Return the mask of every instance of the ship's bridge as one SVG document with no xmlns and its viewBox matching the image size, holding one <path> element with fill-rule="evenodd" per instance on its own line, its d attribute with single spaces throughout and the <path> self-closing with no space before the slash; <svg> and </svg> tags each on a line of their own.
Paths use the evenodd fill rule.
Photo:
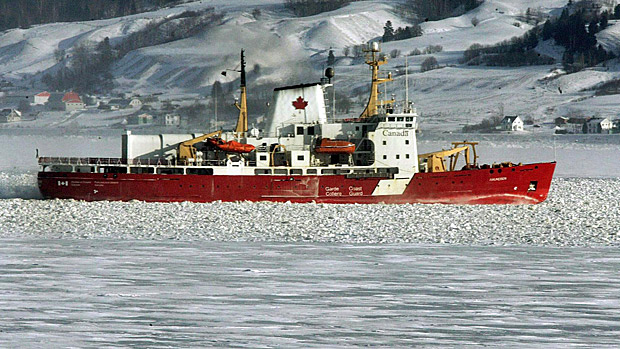
<svg viewBox="0 0 620 349">
<path fill-rule="evenodd" d="M 417 115 L 414 113 L 392 114 L 387 114 L 378 116 L 378 123 L 376 129 L 372 132 L 368 132 L 368 138 L 374 143 L 375 153 L 375 167 L 394 166 L 400 168 L 398 178 L 411 178 L 418 170 L 418 155 L 416 139 L 417 121 Z"/>
</svg>

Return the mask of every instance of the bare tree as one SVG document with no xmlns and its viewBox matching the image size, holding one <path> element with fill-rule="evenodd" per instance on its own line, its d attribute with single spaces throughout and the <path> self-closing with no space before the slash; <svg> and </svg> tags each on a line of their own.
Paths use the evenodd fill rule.
<svg viewBox="0 0 620 349">
<path fill-rule="evenodd" d="M 424 72 L 436 69 L 439 67 L 438 63 L 435 57 L 431 56 L 430 56 L 423 61 L 421 65 L 421 72 Z"/>
</svg>

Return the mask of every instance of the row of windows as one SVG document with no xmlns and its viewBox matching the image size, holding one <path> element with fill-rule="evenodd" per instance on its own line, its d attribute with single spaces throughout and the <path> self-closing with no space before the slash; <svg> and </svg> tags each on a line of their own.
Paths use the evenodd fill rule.
<svg viewBox="0 0 620 349">
<path fill-rule="evenodd" d="M 161 167 L 157 168 L 151 167 L 129 167 L 129 173 L 134 174 L 151 174 L 180 175 L 186 174 L 195 175 L 213 175 L 214 172 L 212 168 L 187 168 L 185 173 L 184 168 L 179 167 L 173 168 Z M 111 166 L 99 167 L 99 173 L 113 174 L 118 173 L 127 173 L 127 168 L 125 167 Z M 95 169 L 94 167 L 76 167 L 76 172 L 94 173 Z M 71 172 L 70 165 L 69 168 L 64 170 L 67 172 Z M 56 167 L 54 170 L 59 171 Z"/>
<path fill-rule="evenodd" d="M 391 122 L 404 122 L 402 121 L 408 122 L 412 122 L 414 121 L 414 117 L 402 117 L 390 116 L 386 118 L 384 117 L 379 120 L 384 122 L 386 121 Z"/>
<path fill-rule="evenodd" d="M 410 140 L 408 139 L 406 139 L 405 142 L 406 145 L 409 145 L 410 144 Z M 387 145 L 387 140 L 383 140 L 382 144 L 385 145 Z"/>
<path fill-rule="evenodd" d="M 396 154 L 395 157 L 397 160 L 400 159 L 400 154 Z M 405 158 L 408 159 L 410 158 L 410 154 L 405 154 Z M 383 155 L 383 159 L 386 160 L 387 160 L 387 155 Z"/>
<path fill-rule="evenodd" d="M 304 127 L 302 126 L 297 126 L 296 130 L 296 134 L 299 135 L 304 135 Z M 307 128 L 307 135 L 314 135 L 315 133 L 315 127 L 313 126 L 311 126 Z"/>
<path fill-rule="evenodd" d="M 259 158 L 260 161 L 267 161 L 267 155 L 260 155 Z M 304 155 L 298 155 L 297 158 L 298 161 L 304 161 L 305 158 Z"/>
<path fill-rule="evenodd" d="M 293 169 L 277 168 L 275 169 L 255 169 L 255 175 L 303 175 L 304 169 Z M 335 175 L 358 174 L 366 174 L 375 173 L 375 169 L 340 169 L 329 168 L 325 169 L 321 169 L 320 173 L 323 175 Z M 378 168 L 377 171 L 379 173 L 398 173 L 398 168 Z M 305 169 L 305 174 L 310 175 L 317 175 L 318 173 L 317 169 Z"/>
</svg>

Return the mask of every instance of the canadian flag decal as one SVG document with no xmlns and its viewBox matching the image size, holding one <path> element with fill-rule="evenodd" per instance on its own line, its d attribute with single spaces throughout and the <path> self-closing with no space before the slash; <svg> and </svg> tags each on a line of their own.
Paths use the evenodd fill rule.
<svg viewBox="0 0 620 349">
<path fill-rule="evenodd" d="M 295 108 L 297 110 L 302 110 L 306 108 L 308 104 L 307 100 L 306 102 L 301 96 L 297 98 L 296 101 L 293 101 L 292 104 Z"/>
</svg>

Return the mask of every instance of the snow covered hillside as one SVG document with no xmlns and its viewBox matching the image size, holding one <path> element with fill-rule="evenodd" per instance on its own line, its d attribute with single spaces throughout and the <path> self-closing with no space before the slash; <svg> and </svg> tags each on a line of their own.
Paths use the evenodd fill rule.
<svg viewBox="0 0 620 349">
<path fill-rule="evenodd" d="M 328 50 L 332 48 L 336 56 L 336 84 L 339 89 L 360 102 L 351 113 L 358 113 L 365 98 L 369 79 L 368 69 L 362 60 L 344 56 L 343 49 L 381 37 L 386 21 L 390 20 L 396 28 L 412 24 L 398 15 L 396 9 L 401 2 L 396 0 L 368 1 L 355 2 L 343 8 L 313 16 L 298 18 L 285 9 L 283 0 L 255 0 L 239 2 L 220 0 L 200 0 L 161 10 L 119 18 L 86 22 L 39 25 L 28 29 L 15 29 L 0 33 L 0 78 L 34 90 L 46 88 L 39 81 L 44 72 L 53 72 L 57 63 L 55 52 L 63 49 L 69 56 L 76 45 L 84 43 L 98 43 L 108 36 L 113 46 L 150 24 L 189 11 L 198 11 L 210 8 L 223 15 L 222 22 L 188 38 L 132 51 L 114 64 L 113 69 L 117 92 L 146 94 L 159 92 L 187 96 L 205 95 L 214 81 L 229 82 L 238 77 L 233 74 L 223 78 L 218 72 L 238 65 L 239 50 L 245 47 L 249 69 L 258 63 L 261 75 L 253 83 L 269 82 L 279 84 L 299 83 L 318 80 L 325 65 Z M 401 52 L 384 68 L 395 72 L 396 81 L 389 86 L 387 92 L 401 99 L 404 95 L 404 74 L 405 56 L 414 49 L 422 50 L 429 45 L 442 45 L 442 52 L 433 54 L 443 68 L 419 74 L 421 62 L 430 55 L 409 56 L 411 91 L 424 118 L 421 124 L 427 128 L 452 130 L 468 123 L 475 123 L 502 108 L 506 114 L 529 116 L 541 121 L 549 121 L 554 117 L 574 112 L 613 117 L 618 116 L 611 106 L 615 97 L 593 97 L 593 91 L 587 90 L 603 82 L 620 77 L 620 64 L 592 68 L 579 73 L 555 78 L 545 78 L 560 65 L 513 68 L 473 67 L 457 63 L 463 51 L 473 43 L 492 44 L 521 35 L 532 27 L 522 19 L 528 8 L 535 9 L 543 14 L 558 14 L 567 0 L 487 0 L 479 7 L 461 16 L 422 23 L 424 36 L 383 44 L 384 53 Z M 605 49 L 620 51 L 620 24 L 610 20 L 610 27 L 597 35 Z M 539 52 L 561 57 L 562 50 L 548 41 L 539 45 Z M 252 99 L 252 85 L 248 91 Z M 479 23 L 474 27 L 473 18 Z"/>
</svg>

